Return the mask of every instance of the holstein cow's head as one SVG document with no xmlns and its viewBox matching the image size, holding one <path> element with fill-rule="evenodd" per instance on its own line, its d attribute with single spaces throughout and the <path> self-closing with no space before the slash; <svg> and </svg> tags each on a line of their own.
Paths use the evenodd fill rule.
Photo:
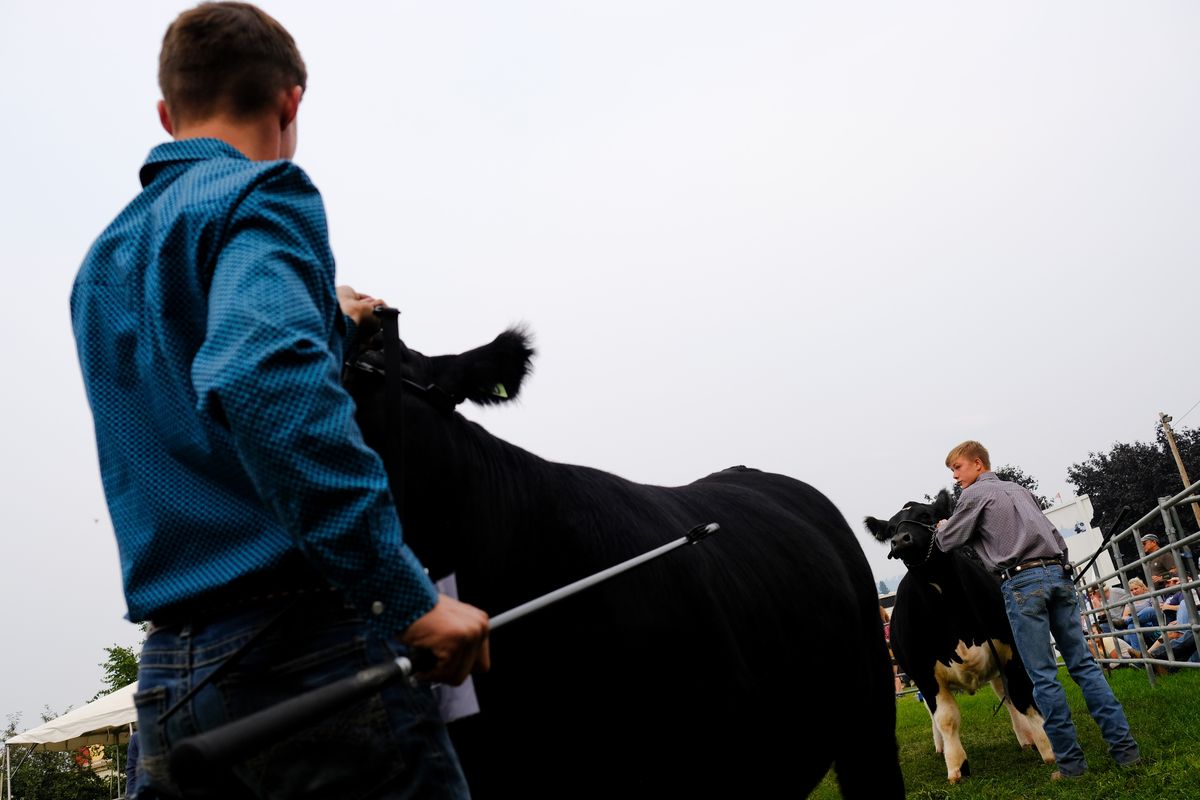
<svg viewBox="0 0 1200 800">
<path fill-rule="evenodd" d="M 932 540 L 938 520 L 949 518 L 953 511 L 955 502 L 949 491 L 941 489 L 932 503 L 909 502 L 901 510 L 886 521 L 867 516 L 864 520 L 867 531 L 879 541 L 890 545 L 889 558 L 899 558 L 911 569 L 938 557 L 934 553 L 937 549 Z"/>
</svg>

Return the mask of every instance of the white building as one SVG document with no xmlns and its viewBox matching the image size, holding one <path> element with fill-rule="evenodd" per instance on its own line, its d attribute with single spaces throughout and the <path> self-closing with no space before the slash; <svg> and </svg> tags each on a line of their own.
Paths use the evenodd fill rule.
<svg viewBox="0 0 1200 800">
<path fill-rule="evenodd" d="M 1103 535 L 1101 529 L 1090 526 L 1094 511 L 1088 495 L 1069 498 L 1043 512 L 1064 538 L 1068 548 L 1068 555 L 1071 562 L 1077 565 L 1090 559 L 1101 546 Z M 1095 567 L 1099 568 L 1099 575 L 1108 575 L 1116 570 L 1107 548 L 1096 559 Z M 1087 570 L 1089 576 L 1095 576 L 1094 567 Z"/>
</svg>

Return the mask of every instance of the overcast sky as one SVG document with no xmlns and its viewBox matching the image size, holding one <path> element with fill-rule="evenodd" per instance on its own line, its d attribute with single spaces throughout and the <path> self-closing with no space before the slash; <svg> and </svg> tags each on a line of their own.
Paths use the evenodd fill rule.
<svg viewBox="0 0 1200 800">
<path fill-rule="evenodd" d="M 1200 6 L 1189 2 L 816 3 L 511 0 L 507 2 L 265 2 L 296 38 L 310 72 L 296 159 L 323 190 L 340 279 L 398 306 L 407 343 L 429 354 L 466 350 L 523 321 L 537 336 L 536 370 L 519 405 L 466 413 L 499 436 L 548 459 L 597 467 L 643 483 L 679 485 L 737 463 L 788 474 L 824 490 L 857 533 L 879 580 L 899 572 L 860 524 L 950 483 L 944 453 L 966 437 L 984 441 L 997 464 L 1017 464 L 1040 481 L 1043 493 L 1069 495 L 1066 467 L 1119 441 L 1151 440 L 1159 410 L 1181 416 L 1200 399 L 1194 345 L 1200 247 Z M 138 190 L 137 169 L 163 134 L 155 117 L 157 52 L 167 23 L 192 2 L 0 3 L 0 150 L 4 160 L 0 215 L 11 305 L 0 321 L 6 389 L 0 396 L 4 614 L 0 714 L 21 713 L 28 728 L 44 704 L 57 711 L 86 702 L 100 687 L 103 646 L 141 641 L 125 614 L 117 560 L 67 313 L 71 282 L 88 245 Z"/>
</svg>

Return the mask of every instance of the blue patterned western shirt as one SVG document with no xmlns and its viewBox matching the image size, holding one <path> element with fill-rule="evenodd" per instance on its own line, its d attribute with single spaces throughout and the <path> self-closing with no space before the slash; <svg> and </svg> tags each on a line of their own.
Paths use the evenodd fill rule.
<svg viewBox="0 0 1200 800">
<path fill-rule="evenodd" d="M 289 161 L 251 161 L 223 140 L 193 139 L 166 143 L 153 149 L 140 173 L 143 190 L 93 244 L 77 276 L 71 296 L 72 324 L 97 438 L 101 474 L 118 544 L 129 619 L 140 622 L 179 604 L 202 602 L 230 584 L 273 587 L 324 582 L 340 587 L 380 634 L 396 633 L 433 607 L 437 592 L 403 539 L 382 462 L 364 443 L 353 418 L 354 403 L 339 383 L 342 347 L 352 328 L 339 309 L 322 199 L 304 172 Z"/>
</svg>

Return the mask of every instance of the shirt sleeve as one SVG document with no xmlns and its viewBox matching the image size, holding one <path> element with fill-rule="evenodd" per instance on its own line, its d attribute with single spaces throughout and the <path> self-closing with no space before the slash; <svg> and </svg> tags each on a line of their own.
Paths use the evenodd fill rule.
<svg viewBox="0 0 1200 800">
<path fill-rule="evenodd" d="M 433 608 L 438 594 L 416 557 L 404 543 L 381 460 L 364 443 L 354 418 L 355 405 L 340 383 L 341 361 L 334 329 L 339 315 L 322 201 L 300 168 L 285 164 L 255 187 L 234 212 L 212 273 L 205 341 L 193 363 L 192 375 L 199 409 L 229 429 L 240 459 L 256 491 L 315 569 L 343 591 L 377 633 L 390 636 Z"/>
<path fill-rule="evenodd" d="M 968 492 L 964 492 L 951 516 L 935 535 L 935 540 L 940 550 L 948 552 L 966 544 L 976 532 L 979 520 L 988 502 L 988 498 L 978 497 Z"/>
</svg>

